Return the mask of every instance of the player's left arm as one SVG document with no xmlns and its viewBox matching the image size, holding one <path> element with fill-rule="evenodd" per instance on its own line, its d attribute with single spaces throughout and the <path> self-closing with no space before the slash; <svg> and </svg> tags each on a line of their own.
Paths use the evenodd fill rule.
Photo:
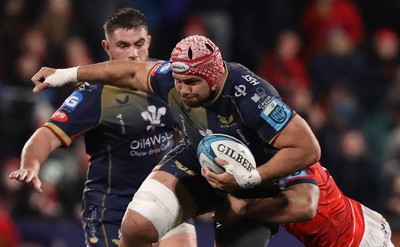
<svg viewBox="0 0 400 247">
<path fill-rule="evenodd" d="M 9 176 L 9 178 L 32 185 L 36 192 L 42 192 L 41 185 L 41 181 L 38 176 L 41 168 L 47 159 L 50 153 L 51 153 L 62 145 L 61 141 L 58 138 L 49 128 L 45 127 L 41 127 L 35 131 L 35 132 L 25 144 L 22 151 L 21 158 L 20 168 L 12 172 Z"/>
<path fill-rule="evenodd" d="M 315 136 L 309 126 L 303 118 L 292 111 L 287 110 L 287 123 L 281 127 L 274 126 L 280 128 L 271 143 L 278 150 L 274 156 L 265 163 L 260 165 L 254 170 L 250 172 L 240 166 L 230 166 L 229 174 L 225 173 L 219 174 L 215 173 L 204 167 L 202 169 L 202 174 L 214 188 L 218 188 L 228 192 L 240 188 L 252 188 L 264 182 L 270 182 L 288 176 L 306 168 L 311 165 L 319 161 L 321 152 L 319 144 Z M 264 118 L 268 119 L 270 116 L 264 116 L 259 122 L 264 125 L 269 124 Z M 215 161 L 222 166 L 226 166 L 227 162 L 222 160 L 218 161 Z M 282 108 L 286 106 L 281 103 L 277 104 L 282 104 Z"/>
<path fill-rule="evenodd" d="M 248 70 L 238 69 L 237 74 L 238 80 L 234 82 L 237 87 L 244 86 L 246 94 L 235 95 L 235 101 L 244 123 L 256 131 L 259 136 L 266 142 L 275 147 L 277 151 L 273 157 L 263 164 L 257 164 L 257 169 L 263 182 L 269 182 L 289 175 L 306 168 L 311 165 L 319 161 L 321 153 L 320 147 L 318 142 L 310 127 L 304 119 L 286 104 L 274 87 L 269 83 Z"/>
<path fill-rule="evenodd" d="M 262 181 L 268 181 L 289 175 L 306 168 L 311 165 L 319 161 L 321 153 L 319 142 L 306 122 L 300 115 L 295 114 L 288 123 L 275 138 L 272 143 L 279 151 L 269 160 L 264 164 L 258 167 L 257 170 L 260 174 Z"/>
</svg>

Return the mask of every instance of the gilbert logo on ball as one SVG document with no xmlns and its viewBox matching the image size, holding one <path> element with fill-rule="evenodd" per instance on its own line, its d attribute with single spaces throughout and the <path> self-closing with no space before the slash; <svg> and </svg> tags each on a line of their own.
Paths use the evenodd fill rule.
<svg viewBox="0 0 400 247">
<path fill-rule="evenodd" d="M 221 159 L 225 160 L 229 163 L 235 163 L 240 165 L 246 169 L 246 170 L 250 171 L 256 168 L 256 163 L 254 157 L 248 147 L 243 143 L 239 140 L 231 136 L 223 134 L 211 134 L 211 135 L 204 137 L 201 141 L 198 146 L 197 153 L 201 166 L 207 166 L 212 170 L 217 173 L 222 173 L 225 171 L 223 167 L 217 164 L 214 160 L 217 157 Z"/>
</svg>

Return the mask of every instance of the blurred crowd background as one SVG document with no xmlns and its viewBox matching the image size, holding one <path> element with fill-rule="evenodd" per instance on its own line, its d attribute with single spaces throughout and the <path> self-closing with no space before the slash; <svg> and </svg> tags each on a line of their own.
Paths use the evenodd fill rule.
<svg viewBox="0 0 400 247">
<path fill-rule="evenodd" d="M 153 58 L 167 59 L 176 42 L 187 35 L 200 34 L 208 36 L 219 46 L 226 61 L 239 62 L 260 75 L 276 87 L 288 104 L 306 119 L 319 139 L 322 149 L 322 164 L 328 168 L 343 192 L 384 215 L 392 226 L 394 242 L 400 247 L 400 54 L 399 50 L 400 18 L 400 0 L 255 0 L 251 1 L 237 0 L 0 0 L 0 179 L 0 247 L 83 246 L 79 219 L 82 189 L 88 163 L 81 140 L 68 149 L 61 149 L 52 154 L 41 173 L 43 193 L 35 193 L 30 187 L 8 179 L 9 172 L 18 168 L 21 149 L 32 133 L 46 121 L 72 91 L 72 86 L 33 94 L 30 78 L 43 66 L 62 68 L 102 61 L 109 59 L 101 46 L 104 33 L 102 26 L 106 17 L 117 8 L 129 6 L 141 10 L 146 16 L 153 38 L 150 53 Z"/>
</svg>

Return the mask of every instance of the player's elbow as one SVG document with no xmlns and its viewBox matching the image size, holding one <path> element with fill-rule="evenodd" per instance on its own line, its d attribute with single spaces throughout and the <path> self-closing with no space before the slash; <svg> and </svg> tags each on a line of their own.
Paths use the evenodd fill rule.
<svg viewBox="0 0 400 247">
<path fill-rule="evenodd" d="M 317 210 L 319 202 L 319 187 L 313 184 L 305 183 L 303 184 L 298 184 L 296 189 L 292 192 L 292 198 L 290 201 L 291 207 L 293 210 L 294 217 L 296 222 L 300 222 L 312 220 L 315 216 L 317 214 Z"/>
<path fill-rule="evenodd" d="M 310 195 L 304 199 L 304 204 L 302 208 L 302 212 L 299 220 L 302 221 L 307 221 L 311 220 L 316 216 L 317 212 L 318 205 L 319 199 L 319 194 L 318 192 L 318 196 L 311 195 L 313 193 L 310 193 Z"/>
<path fill-rule="evenodd" d="M 304 153 L 306 157 L 305 158 L 306 162 L 303 163 L 305 164 L 312 165 L 318 162 L 320 162 L 319 161 L 321 157 L 321 149 L 319 144 L 317 140 L 315 140 L 307 147 L 307 151 L 305 152 Z M 304 168 L 306 168 L 305 166 Z"/>
<path fill-rule="evenodd" d="M 298 221 L 308 221 L 313 219 L 317 213 L 317 208 L 312 205 L 313 204 L 307 204 L 309 205 L 304 205 L 300 214 L 299 215 Z"/>
</svg>

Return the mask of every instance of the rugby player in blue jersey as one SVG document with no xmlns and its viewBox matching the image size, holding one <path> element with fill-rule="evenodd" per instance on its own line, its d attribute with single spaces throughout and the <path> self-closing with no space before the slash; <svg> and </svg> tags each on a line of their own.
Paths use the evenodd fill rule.
<svg viewBox="0 0 400 247">
<path fill-rule="evenodd" d="M 277 203 L 296 203 L 295 211 L 287 212 L 285 219 L 291 222 L 308 220 L 314 217 L 318 200 L 313 200 L 319 191 L 317 185 L 304 183 L 292 186 L 300 189 L 295 193 L 288 194 L 275 183 L 279 178 L 292 174 L 317 162 L 320 157 L 320 146 L 310 128 L 303 118 L 286 105 L 275 89 L 267 82 L 240 64 L 224 62 L 217 46 L 210 40 L 203 36 L 194 35 L 181 40 L 174 48 L 169 61 L 159 62 L 127 62 L 113 61 L 66 69 L 42 68 L 31 80 L 36 86 L 34 92 L 50 87 L 57 87 L 69 82 L 86 81 L 96 81 L 117 86 L 129 87 L 146 92 L 152 92 L 165 101 L 178 116 L 186 135 L 179 145 L 165 157 L 141 186 L 128 207 L 121 228 L 122 237 L 120 246 L 150 246 L 169 230 L 186 219 L 202 213 L 212 211 L 225 201 L 224 193 L 228 192 L 238 197 L 252 197 L 275 196 Z M 196 154 L 197 143 L 206 135 L 212 133 L 221 133 L 231 135 L 247 144 L 255 157 L 258 167 L 251 172 L 243 171 L 240 166 L 221 174 L 216 174 L 200 166 Z M 231 246 L 244 246 L 236 241 L 237 236 L 251 229 L 250 225 L 240 224 L 234 229 L 242 229 L 227 237 L 237 243 L 225 243 Z M 264 240 L 247 246 L 265 246 L 271 233 L 267 227 Z M 272 192 L 278 193 L 277 197 Z"/>
<path fill-rule="evenodd" d="M 168 105 L 157 97 L 147 93 L 98 84 L 92 84 L 84 83 L 71 94 L 54 114 L 51 119 L 35 132 L 25 145 L 21 157 L 21 165 L 20 169 L 11 173 L 10 178 L 31 184 L 37 192 L 41 192 L 41 182 L 38 176 L 41 167 L 51 152 L 60 147 L 67 147 L 80 136 L 84 136 L 85 140 L 86 152 L 90 157 L 88 175 L 83 194 L 83 202 L 82 221 L 87 246 L 118 246 L 118 233 L 124 213 L 135 192 L 154 167 L 179 141 L 181 137 L 178 125 Z M 102 42 L 102 46 L 109 56 L 110 60 L 126 60 L 143 61 L 148 60 L 151 37 L 148 33 L 148 28 L 144 14 L 130 7 L 118 10 L 108 17 L 104 25 L 105 38 Z M 194 224 L 183 223 L 169 232 L 158 242 L 159 246 L 197 246 Z"/>
</svg>

